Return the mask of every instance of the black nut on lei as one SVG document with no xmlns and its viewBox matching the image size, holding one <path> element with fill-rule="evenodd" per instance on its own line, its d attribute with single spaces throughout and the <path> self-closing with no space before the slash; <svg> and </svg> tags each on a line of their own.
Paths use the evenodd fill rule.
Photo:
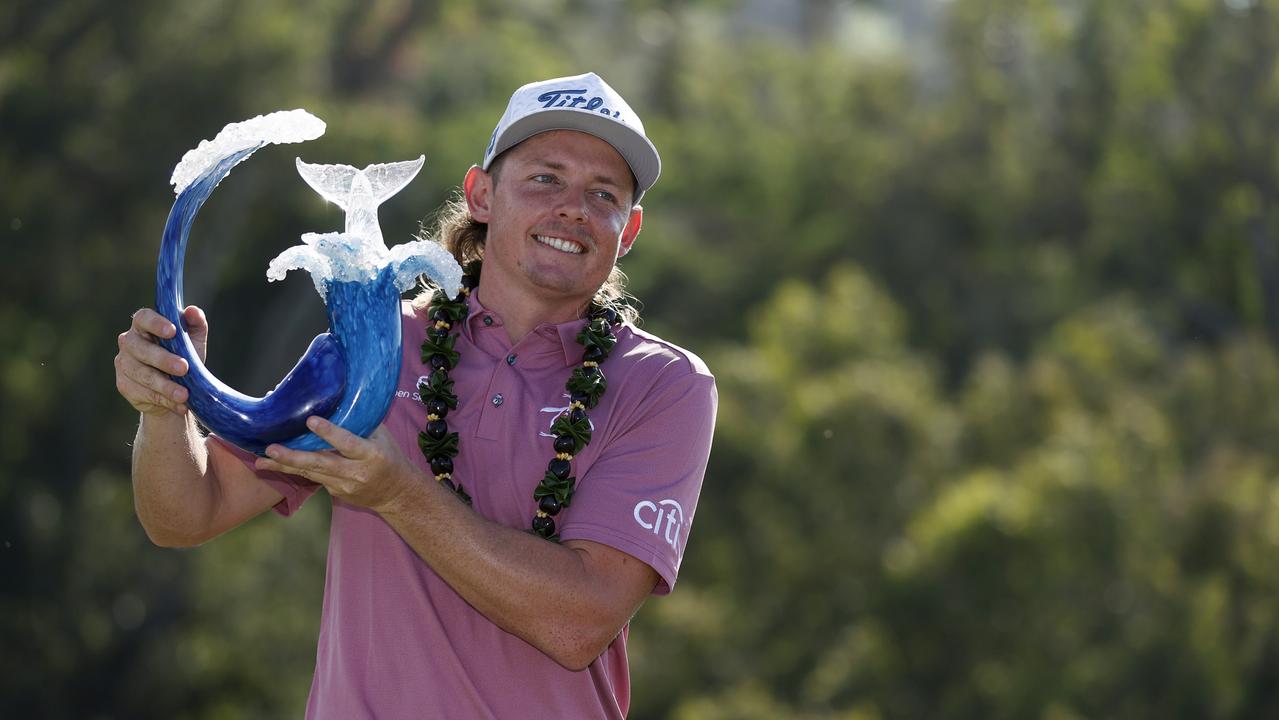
<svg viewBox="0 0 1279 720">
<path fill-rule="evenodd" d="M 436 475 L 445 474 L 452 474 L 454 467 L 452 459 L 446 456 L 439 455 L 430 458 L 430 465 L 432 473 Z"/>
<path fill-rule="evenodd" d="M 557 515 L 560 511 L 562 506 L 558 499 L 553 495 L 548 495 L 543 497 L 539 500 L 538 507 L 539 511 L 552 516 Z"/>
<path fill-rule="evenodd" d="M 619 323 L 621 318 L 613 308 L 605 307 L 601 307 L 593 311 L 590 315 L 593 318 L 602 318 L 610 325 L 615 325 Z"/>
<path fill-rule="evenodd" d="M 553 458 L 548 464 L 548 471 L 553 475 L 561 480 L 567 478 L 571 470 L 571 465 L 569 461 L 558 458 Z"/>
<path fill-rule="evenodd" d="M 443 420 L 435 420 L 427 422 L 425 430 L 427 435 L 432 438 L 438 440 L 444 438 L 448 431 L 447 423 Z"/>
<path fill-rule="evenodd" d="M 533 519 L 532 527 L 535 532 L 543 537 L 548 537 L 554 533 L 555 529 L 555 523 L 552 518 L 545 516 L 538 516 Z"/>
</svg>

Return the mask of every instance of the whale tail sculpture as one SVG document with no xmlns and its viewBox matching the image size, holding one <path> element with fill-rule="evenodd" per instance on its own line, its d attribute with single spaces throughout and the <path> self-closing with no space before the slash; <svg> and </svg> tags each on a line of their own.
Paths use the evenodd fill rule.
<svg viewBox="0 0 1279 720">
<path fill-rule="evenodd" d="M 380 204 L 406 186 L 416 175 L 424 163 L 424 155 L 415 160 L 371 165 L 361 170 L 349 165 L 339 164 L 311 164 L 296 158 L 297 170 L 303 179 L 326 200 L 339 206 L 346 214 L 345 234 L 383 244 L 376 211 Z"/>
<path fill-rule="evenodd" d="M 348 213 L 355 209 L 371 204 L 375 207 L 400 191 L 414 178 L 424 163 L 424 156 L 420 156 L 417 160 L 368 165 L 362 170 L 343 164 L 313 164 L 297 159 L 296 164 L 299 174 L 313 189 L 327 200 L 336 204 Z"/>
<path fill-rule="evenodd" d="M 189 389 L 188 405 L 206 427 L 242 448 L 259 453 L 272 441 L 303 450 L 327 449 L 329 445 L 306 429 L 305 419 L 317 414 L 354 433 L 366 437 L 382 419 L 390 405 L 401 359 L 400 295 L 424 272 L 451 294 L 456 293 L 462 272 L 450 254 L 437 244 L 419 240 L 386 250 L 377 222 L 376 207 L 412 180 L 425 159 L 368 166 L 362 171 L 346 165 L 312 165 L 298 161 L 299 172 L 318 193 L 346 210 L 346 232 L 304 235 L 304 245 L 287 249 L 269 265 L 268 279 L 280 279 L 288 269 L 307 269 L 325 303 L 331 331 L 317 336 L 305 354 L 274 390 L 261 399 L 238 393 L 211 374 L 195 352 L 181 316 L 184 255 L 190 229 L 201 206 L 232 167 L 266 144 L 310 140 L 324 133 L 324 123 L 301 109 L 230 124 L 213 139 L 188 152 L 172 174 L 177 198 L 165 227 L 157 269 L 157 309 L 180 329 L 176 337 L 160 341 L 167 349 L 188 361 L 191 371 L 174 379 Z"/>
</svg>

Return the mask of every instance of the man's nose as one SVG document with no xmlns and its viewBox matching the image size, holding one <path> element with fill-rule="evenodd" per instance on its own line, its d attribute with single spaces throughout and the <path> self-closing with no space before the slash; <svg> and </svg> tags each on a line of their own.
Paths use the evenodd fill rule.
<svg viewBox="0 0 1279 720">
<path fill-rule="evenodd" d="M 579 196 L 573 195 L 562 202 L 558 210 L 558 215 L 562 218 L 570 222 L 579 223 L 585 223 L 589 218 L 587 209 L 585 199 Z"/>
</svg>

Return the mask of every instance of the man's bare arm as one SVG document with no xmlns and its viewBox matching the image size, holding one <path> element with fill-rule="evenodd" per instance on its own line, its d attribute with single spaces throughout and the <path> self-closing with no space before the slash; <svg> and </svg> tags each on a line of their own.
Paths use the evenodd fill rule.
<svg viewBox="0 0 1279 720">
<path fill-rule="evenodd" d="M 574 539 L 558 545 L 530 533 L 489 522 L 460 503 L 454 494 L 423 475 L 417 492 L 405 494 L 394 505 L 379 511 L 389 524 L 459 594 L 494 623 L 530 643 L 571 671 L 584 669 L 603 652 L 648 597 L 659 578 L 650 566 L 623 552 L 595 542 Z"/>
<path fill-rule="evenodd" d="M 405 458 L 384 425 L 377 428 L 369 439 L 360 438 L 320 418 L 311 418 L 308 427 L 340 452 L 315 453 L 294 451 L 275 445 L 267 448 L 268 459 L 259 459 L 258 468 L 294 473 L 324 485 L 333 496 L 378 512 L 430 567 L 473 606 L 502 629 L 520 637 L 568 669 L 582 670 L 605 650 L 655 587 L 659 576 L 651 567 L 627 554 L 598 543 L 572 540 L 560 545 L 487 520 L 469 509 L 449 490 L 427 476 Z"/>
<path fill-rule="evenodd" d="M 208 440 L 201 435 L 186 407 L 187 390 L 169 377 L 189 371 L 186 361 L 164 350 L 154 340 L 159 337 L 172 337 L 176 330 L 168 320 L 148 308 L 135 313 L 129 330 L 118 337 L 120 351 L 115 358 L 117 391 L 142 414 L 133 449 L 133 482 L 135 510 L 150 539 L 160 546 L 188 546 L 203 543 L 278 503 L 282 496 L 257 478 L 252 470 L 223 450 L 211 450 Z M 185 318 L 199 354 L 203 356 L 208 331 L 203 314 L 195 307 L 186 309 Z"/>
</svg>

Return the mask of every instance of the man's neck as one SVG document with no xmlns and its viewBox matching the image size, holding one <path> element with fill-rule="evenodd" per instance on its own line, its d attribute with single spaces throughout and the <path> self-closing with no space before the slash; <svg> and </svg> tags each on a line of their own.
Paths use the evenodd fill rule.
<svg viewBox="0 0 1279 720">
<path fill-rule="evenodd" d="M 517 343 L 536 327 L 544 323 L 558 324 L 578 319 L 583 316 L 589 303 L 572 300 L 549 302 L 542 298 L 524 293 L 517 293 L 499 283 L 486 284 L 482 282 L 476 291 L 484 307 L 500 316 L 512 344 Z"/>
</svg>

